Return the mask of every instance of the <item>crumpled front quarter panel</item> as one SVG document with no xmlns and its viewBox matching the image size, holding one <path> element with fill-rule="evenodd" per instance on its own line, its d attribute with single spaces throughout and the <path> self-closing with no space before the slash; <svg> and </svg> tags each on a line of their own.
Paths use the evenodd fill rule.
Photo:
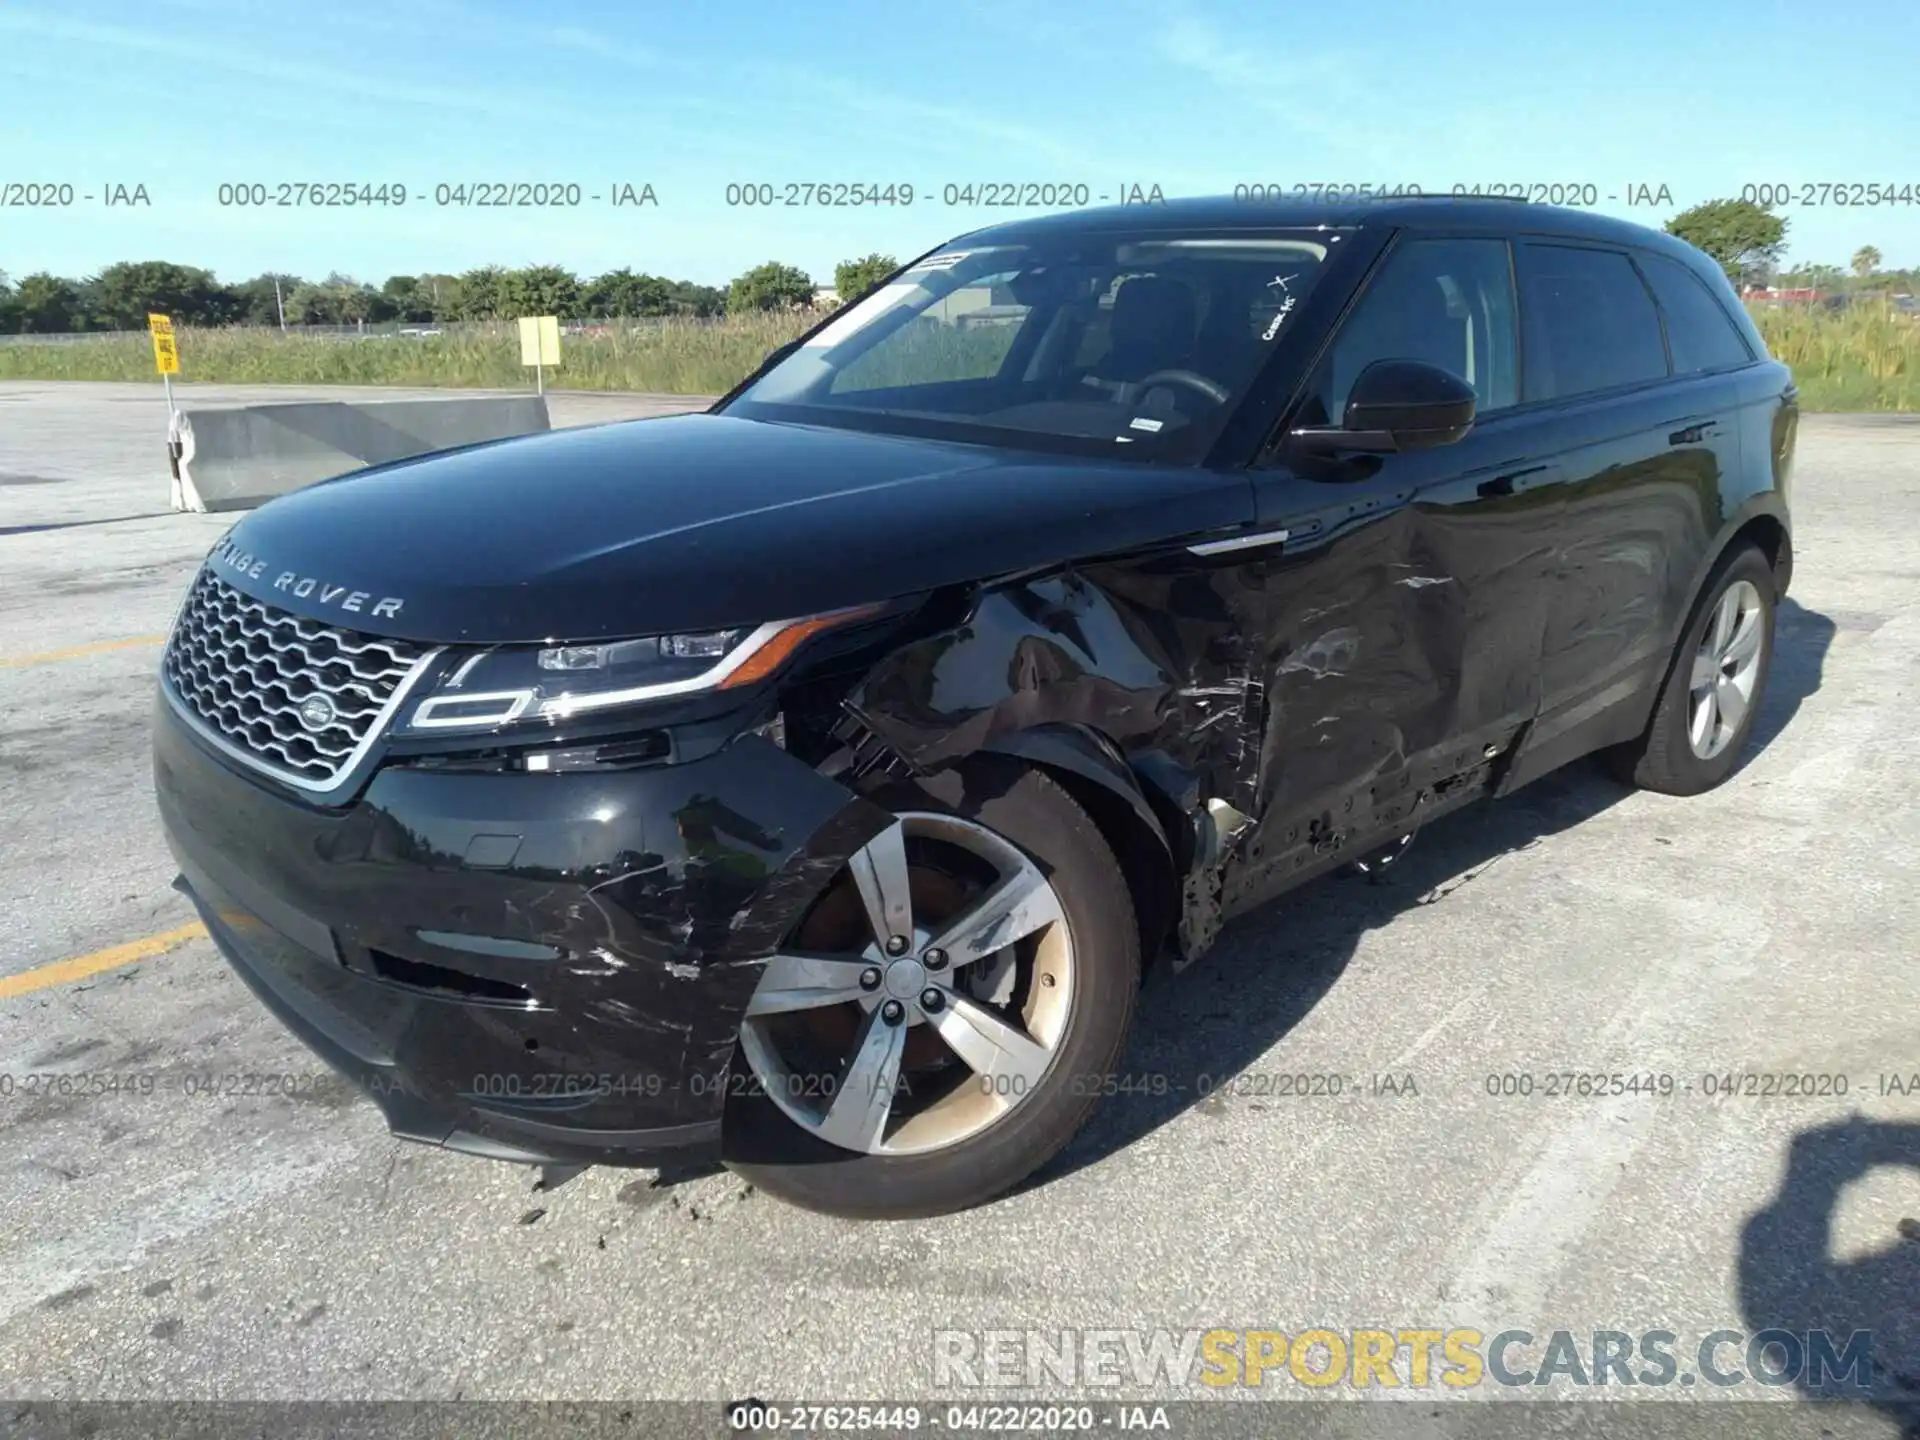
<svg viewBox="0 0 1920 1440">
<path fill-rule="evenodd" d="M 1129 758 L 1156 751 L 1199 780 L 1201 794 L 1250 797 L 1258 734 L 1258 687 L 1248 677 L 1265 602 L 1253 565 L 1207 563 L 1184 551 L 1143 561 L 1094 565 L 1010 582 L 983 592 L 965 622 L 905 646 L 882 661 L 849 698 L 849 706 L 866 725 L 917 768 L 931 769 L 992 745 L 1011 733 L 1050 723 L 1085 726 L 1112 741 Z"/>
</svg>

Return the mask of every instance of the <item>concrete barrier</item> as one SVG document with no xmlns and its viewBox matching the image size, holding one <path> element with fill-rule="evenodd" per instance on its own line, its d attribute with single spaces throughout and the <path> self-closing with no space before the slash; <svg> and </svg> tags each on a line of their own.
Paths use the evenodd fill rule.
<svg viewBox="0 0 1920 1440">
<path fill-rule="evenodd" d="M 473 443 L 549 430 L 546 399 L 536 396 L 389 401 L 292 403 L 183 411 L 168 434 L 173 509 L 200 512 L 245 509 L 317 481 L 371 466 Z"/>
</svg>

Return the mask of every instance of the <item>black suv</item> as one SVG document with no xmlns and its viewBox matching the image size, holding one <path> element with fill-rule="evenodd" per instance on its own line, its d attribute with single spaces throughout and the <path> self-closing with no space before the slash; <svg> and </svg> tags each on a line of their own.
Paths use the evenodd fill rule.
<svg viewBox="0 0 1920 1440">
<path fill-rule="evenodd" d="M 1143 966 L 1199 957 L 1227 918 L 1337 865 L 1389 861 L 1423 822 L 1599 750 L 1640 786 L 1687 795 L 1727 779 L 1751 727 L 1791 566 L 1787 501 L 1797 393 L 1710 261 L 1668 236 L 1602 218 L 1513 202 L 1417 200 L 1339 206 L 1183 202 L 1017 220 L 941 246 L 780 352 L 707 413 L 540 435 L 394 464 L 309 487 L 241 520 L 195 578 L 165 654 L 154 749 L 157 792 L 168 838 L 209 930 L 244 981 L 310 1046 L 373 1094 L 398 1135 L 553 1169 L 722 1158 L 777 1195 L 822 1210 L 873 1217 L 939 1213 L 999 1195 L 1058 1151 L 1081 1125 L 1121 1055 Z"/>
</svg>

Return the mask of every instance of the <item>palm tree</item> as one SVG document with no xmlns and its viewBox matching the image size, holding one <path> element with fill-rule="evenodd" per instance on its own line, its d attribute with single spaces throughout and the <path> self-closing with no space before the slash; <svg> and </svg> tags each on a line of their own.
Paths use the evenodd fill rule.
<svg viewBox="0 0 1920 1440">
<path fill-rule="evenodd" d="M 1872 275 L 1881 263 L 1882 253 L 1875 247 L 1868 245 L 1862 247 L 1855 252 L 1851 260 L 1851 268 L 1856 276 L 1864 279 Z"/>
</svg>

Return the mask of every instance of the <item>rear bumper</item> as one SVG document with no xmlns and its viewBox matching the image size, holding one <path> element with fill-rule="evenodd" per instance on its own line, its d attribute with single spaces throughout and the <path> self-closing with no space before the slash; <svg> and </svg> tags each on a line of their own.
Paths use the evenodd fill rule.
<svg viewBox="0 0 1920 1440">
<path fill-rule="evenodd" d="M 885 813 L 756 736 L 693 763 L 636 770 L 548 775 L 380 771 L 351 806 L 323 811 L 230 769 L 175 717 L 163 693 L 155 718 L 154 779 L 164 831 L 185 883 L 219 949 L 242 980 L 307 1046 L 373 1097 L 397 1136 L 523 1163 L 661 1164 L 717 1155 L 736 1032 L 766 956 L 849 855 L 888 822 Z"/>
</svg>

